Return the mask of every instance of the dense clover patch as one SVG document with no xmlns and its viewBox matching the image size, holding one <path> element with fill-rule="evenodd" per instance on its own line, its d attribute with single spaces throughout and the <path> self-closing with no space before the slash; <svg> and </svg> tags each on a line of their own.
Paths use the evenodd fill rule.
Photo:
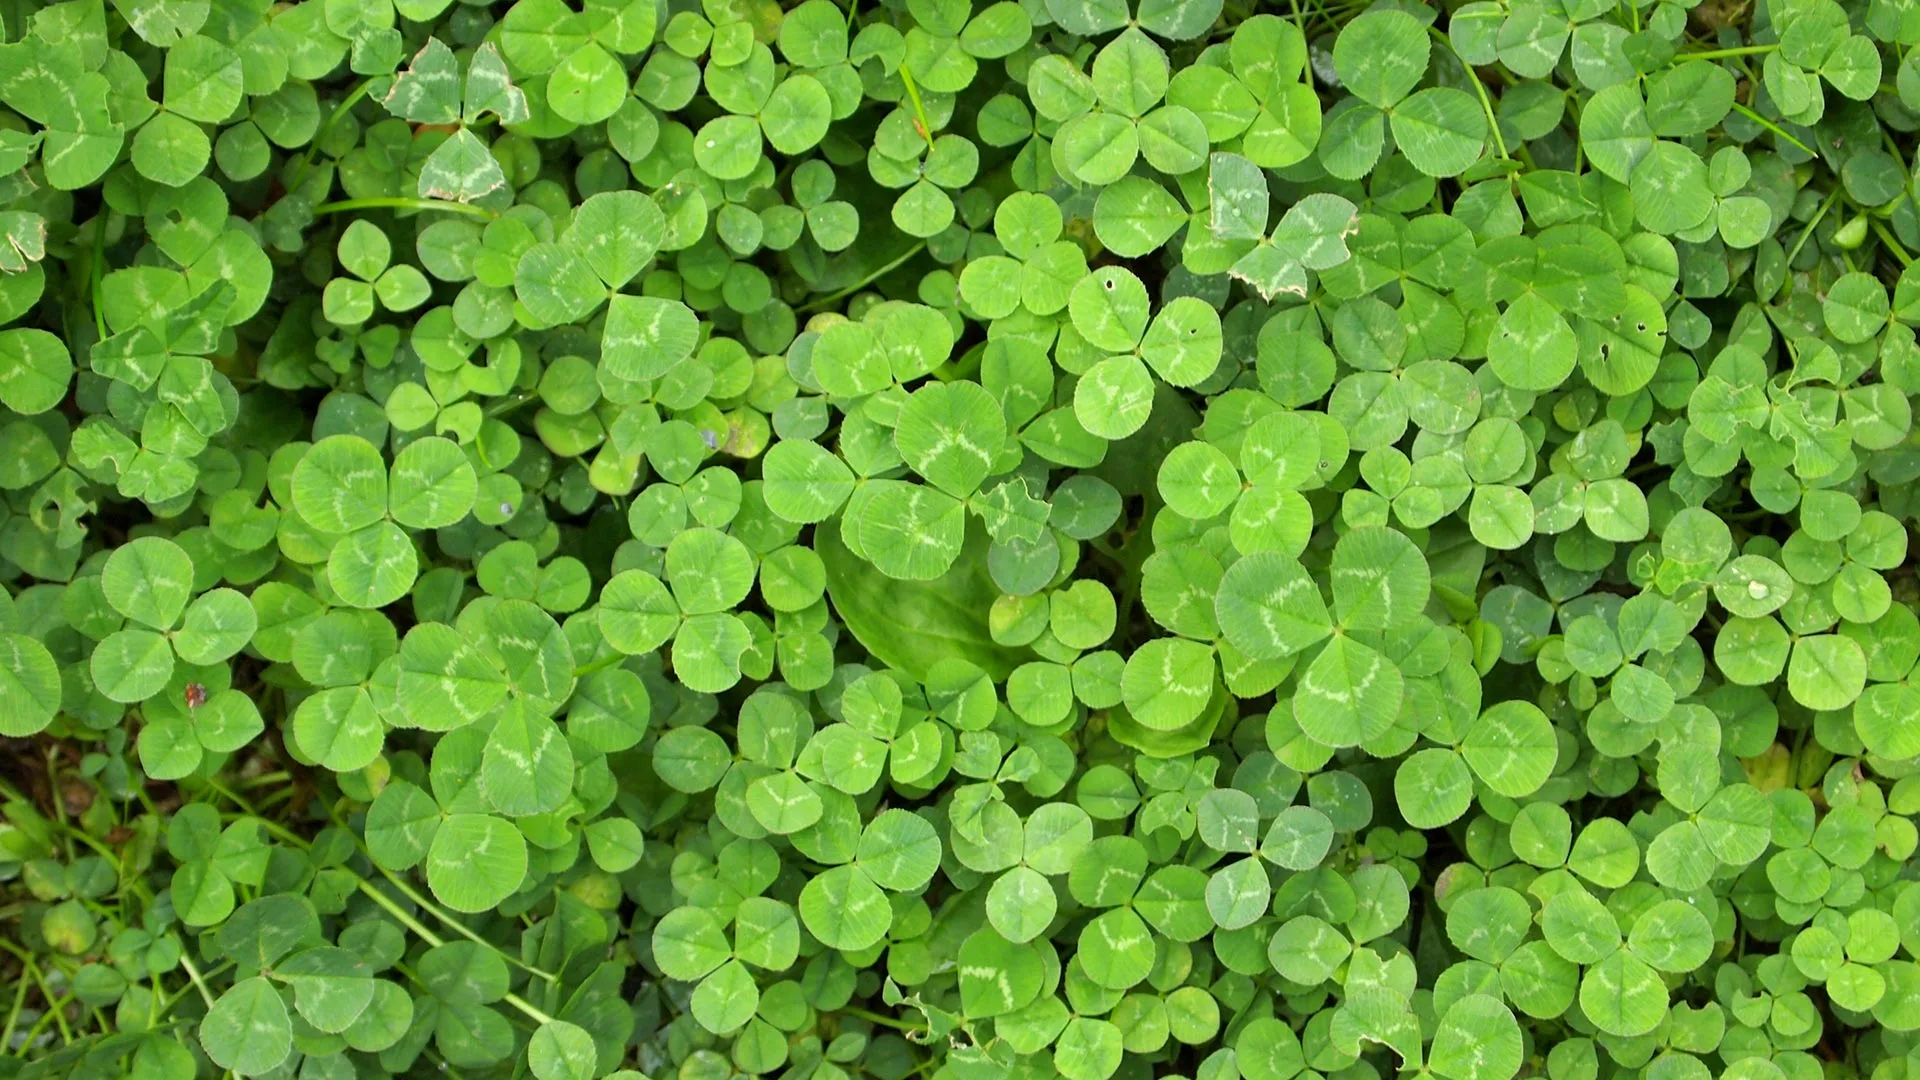
<svg viewBox="0 0 1920 1080">
<path fill-rule="evenodd" d="M 1904 0 L 1389 0 L 1251 5 L 1245 0 L 332 0 L 29 0 L 0 23 L 0 1077 L 940 1080 L 1903 1080 L 1920 1067 L 1920 597 L 1909 546 L 1919 511 L 1919 19 Z"/>
</svg>

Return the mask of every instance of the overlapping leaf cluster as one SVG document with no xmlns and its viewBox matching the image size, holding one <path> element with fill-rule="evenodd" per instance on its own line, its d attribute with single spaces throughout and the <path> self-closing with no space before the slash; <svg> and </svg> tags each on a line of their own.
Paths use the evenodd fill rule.
<svg viewBox="0 0 1920 1080">
<path fill-rule="evenodd" d="M 0 14 L 0 571 L 0 889 L 0 1076 L 362 1078 L 369 1077 L 1371 1080 L 1394 1074 L 1443 1080 L 1901 1080 L 1920 1067 L 1920 619 L 1908 530 L 1920 517 L 1920 283 L 1913 132 L 1920 129 L 1920 12 L 1904 0 L 1374 0 L 882 0 L 469 0 L 27 0 Z"/>
</svg>

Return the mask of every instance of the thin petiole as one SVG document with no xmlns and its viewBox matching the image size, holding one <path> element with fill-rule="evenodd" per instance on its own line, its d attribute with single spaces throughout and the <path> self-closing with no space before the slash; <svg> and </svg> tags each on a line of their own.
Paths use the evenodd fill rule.
<svg viewBox="0 0 1920 1080">
<path fill-rule="evenodd" d="M 1794 260 L 1814 231 L 1841 195 L 1840 187 L 1836 186 L 1805 226 L 1800 236 L 1784 258 L 1787 265 L 1791 266 Z"/>
<path fill-rule="evenodd" d="M 1738 113 L 1761 126 L 1778 137 L 1785 140 L 1812 157 L 1818 157 L 1817 153 L 1794 136 L 1745 105 L 1735 102 L 1732 107 Z"/>
<path fill-rule="evenodd" d="M 845 297 L 858 292 L 903 264 L 926 248 L 926 242 L 923 240 L 910 248 L 904 253 L 867 275 L 858 283 L 815 300 L 797 309 L 798 314 L 814 311 L 833 305 Z"/>
<path fill-rule="evenodd" d="M 898 70 L 916 118 L 916 126 L 931 150 L 934 145 L 934 138 L 917 87 L 904 60 Z"/>
<path fill-rule="evenodd" d="M 1497 117 L 1491 103 L 1489 94 L 1475 69 L 1455 52 L 1451 39 L 1437 29 L 1429 27 L 1429 34 L 1460 62 L 1475 90 L 1490 128 L 1498 156 L 1506 160 L 1511 160 Z"/>
<path fill-rule="evenodd" d="M 1870 219 L 1870 226 L 1876 235 L 1901 264 L 1903 268 L 1910 267 L 1914 264 L 1914 257 L 1910 254 L 1906 250 L 1881 221 L 1877 219 Z"/>
<path fill-rule="evenodd" d="M 303 160 L 310 165 L 321 144 L 330 136 L 342 116 L 347 115 L 360 99 L 369 93 L 375 77 L 370 76 L 353 89 L 329 114 L 327 120 L 311 141 Z"/>
<path fill-rule="evenodd" d="M 197 989 L 206 1005 L 210 1009 L 215 1005 L 215 1000 L 208 988 L 202 976 L 187 953 L 183 943 L 180 954 L 180 961 L 193 984 Z"/>
<path fill-rule="evenodd" d="M 320 204 L 312 211 L 316 216 L 326 214 L 359 210 L 389 209 L 396 210 L 431 211 L 458 213 L 490 220 L 498 219 L 499 215 L 494 211 L 471 204 L 428 199 L 401 197 L 371 197 L 342 200 Z"/>
<path fill-rule="evenodd" d="M 1767 54 L 1779 50 L 1779 43 L 1754 45 L 1678 53 L 1674 58 L 1676 62 L 1703 61 Z"/>
</svg>

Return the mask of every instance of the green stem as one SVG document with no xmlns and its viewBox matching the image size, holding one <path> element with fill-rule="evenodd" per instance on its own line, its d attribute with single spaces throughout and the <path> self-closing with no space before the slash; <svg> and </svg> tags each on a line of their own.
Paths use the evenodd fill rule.
<svg viewBox="0 0 1920 1080">
<path fill-rule="evenodd" d="M 506 962 L 550 983 L 555 982 L 555 975 L 524 963 L 489 942 L 444 911 L 372 857 L 361 843 L 361 849 L 391 885 L 411 902 L 463 937 L 501 956 Z M 367 879 L 355 873 L 357 886 L 377 903 L 434 946 L 441 940 L 416 919 L 371 885 Z M 344 829 L 345 825 L 335 817 L 334 824 Z"/>
<path fill-rule="evenodd" d="M 207 776 L 202 781 L 211 789 L 238 807 L 248 816 L 259 817 L 251 803 L 247 800 L 233 792 L 212 776 Z"/>
<path fill-rule="evenodd" d="M 301 837 L 275 822 L 264 818 L 254 818 L 266 832 L 278 839 L 304 849 L 310 848 L 310 844 L 306 839 Z"/>
<path fill-rule="evenodd" d="M 202 976 L 188 954 L 184 943 L 181 943 L 180 961 L 187 974 L 209 1009 L 214 1007 L 215 1001 Z"/>
<path fill-rule="evenodd" d="M 538 396 L 534 391 L 522 391 L 505 397 L 487 407 L 485 411 L 487 416 L 496 417 L 509 413 L 531 401 L 536 400 Z"/>
<path fill-rule="evenodd" d="M 474 943 L 498 954 L 506 962 L 550 983 L 556 981 L 556 976 L 541 969 L 526 964 L 489 942 L 454 918 L 371 857 L 362 844 L 361 850 L 394 888 L 410 901 L 448 927 Z M 354 876 L 357 886 L 390 913 L 433 945 L 441 943 L 440 939 L 378 890 L 366 878 L 348 869 Z M 303 838 L 266 819 L 254 818 L 270 835 L 304 849 L 311 845 Z M 344 829 L 346 825 L 335 816 L 332 823 Z"/>
<path fill-rule="evenodd" d="M 1792 144 L 1811 157 L 1819 157 L 1815 151 L 1786 131 L 1745 105 L 1735 102 L 1732 107 L 1737 113 L 1758 124 L 1778 137 Z"/>
<path fill-rule="evenodd" d="M 1702 61 L 1767 54 L 1779 50 L 1779 43 L 1773 43 L 1679 53 L 1675 58 L 1676 62 Z"/>
<path fill-rule="evenodd" d="M 359 888 L 380 907 L 432 947 L 440 947 L 446 941 L 418 920 L 362 877 L 357 882 Z M 509 993 L 503 999 L 539 1024 L 552 1023 L 552 1018 L 517 995 Z M 553 982 L 553 977 L 516 961 L 489 943 L 469 934 L 476 943 L 495 952 L 526 970 Z"/>
<path fill-rule="evenodd" d="M 347 115 L 355 104 L 370 91 L 375 77 L 369 77 L 356 86 L 333 110 L 320 130 L 310 142 L 304 160 L 310 165 L 320 145 L 331 134 L 342 116 Z"/>
<path fill-rule="evenodd" d="M 615 652 L 592 661 L 573 670 L 573 677 L 578 679 L 610 667 L 616 666 L 629 658 L 626 654 Z"/>
<path fill-rule="evenodd" d="M 105 234 L 108 221 L 108 212 L 103 208 L 96 218 L 89 287 L 92 314 L 99 339 L 104 340 L 109 337 L 103 311 L 103 287 Z"/>
<path fill-rule="evenodd" d="M 1837 185 L 1834 189 L 1818 208 L 1814 216 L 1810 219 L 1797 240 L 1786 256 L 1785 262 L 1790 267 L 1796 257 L 1819 224 L 1837 201 L 1841 193 L 1841 188 Z"/>
<path fill-rule="evenodd" d="M 357 878 L 356 883 L 359 889 L 395 919 L 418 936 L 431 947 L 439 947 L 445 943 L 442 938 L 379 890 L 370 882 L 363 878 Z"/>
<path fill-rule="evenodd" d="M 1474 68 L 1455 52 L 1450 38 L 1435 28 L 1430 28 L 1430 34 L 1460 62 L 1475 90 L 1487 120 L 1499 157 L 1506 160 L 1510 158 L 1500 126 L 1486 89 Z"/>
<path fill-rule="evenodd" d="M 931 150 L 934 145 L 934 138 L 916 85 L 904 60 L 899 69 L 899 73 L 915 114 L 920 132 Z"/>
<path fill-rule="evenodd" d="M 64 835 L 68 822 L 64 800 L 56 796 L 50 800 L 57 820 L 63 830 L 63 845 L 69 863 L 74 859 L 74 852 L 71 840 Z M 58 793 L 61 789 L 59 778 L 59 762 L 55 751 L 50 746 L 47 757 L 46 768 L 50 791 Z"/>
<path fill-rule="evenodd" d="M 63 1013 L 64 1007 L 74 999 L 70 995 L 51 1004 L 27 1032 L 22 1041 L 23 1048 L 32 1046 L 49 1022 L 54 1023 L 61 1031 L 65 1043 L 72 1042 L 71 1032 L 65 1021 Z"/>
<path fill-rule="evenodd" d="M 516 994 L 508 993 L 502 999 L 538 1024 L 546 1025 L 554 1022 L 554 1018 L 539 1009 Z"/>
<path fill-rule="evenodd" d="M 292 779 L 291 774 L 283 770 L 260 774 L 256 776 L 242 778 L 240 782 L 241 786 L 252 788 L 288 782 Z"/>
<path fill-rule="evenodd" d="M 483 947 L 496 952 L 509 963 L 549 983 L 556 981 L 556 975 L 522 962 L 491 943 L 441 909 L 389 870 L 375 863 L 385 878 L 405 897 L 461 936 Z"/>
<path fill-rule="evenodd" d="M 838 1012 L 874 1023 L 894 1028 L 903 1031 L 925 1031 L 925 1025 L 906 1022 L 856 1007 L 844 1006 Z"/>
<path fill-rule="evenodd" d="M 858 292 L 903 264 L 926 248 L 926 242 L 922 240 L 902 254 L 869 274 L 856 284 L 815 300 L 797 309 L 797 313 L 804 313 L 818 310 L 829 306 L 848 296 Z"/>
<path fill-rule="evenodd" d="M 117 862 L 121 856 L 115 851 L 96 838 L 85 832 L 77 826 L 70 823 L 64 823 L 67 832 L 97 853 L 111 862 Z"/>
<path fill-rule="evenodd" d="M 29 984 L 27 978 L 21 978 L 16 987 L 13 1003 L 4 1026 L 0 1031 L 0 1053 L 8 1053 L 12 1043 L 12 1038 L 23 1008 L 27 989 Z"/>
<path fill-rule="evenodd" d="M 498 218 L 498 214 L 491 210 L 470 204 L 437 200 L 402 197 L 372 197 L 336 201 L 321 204 L 315 207 L 313 213 L 317 216 L 331 213 L 364 210 L 381 209 L 453 212 L 492 220 Z"/>
<path fill-rule="evenodd" d="M 1887 129 L 1882 128 L 1881 132 L 1883 140 L 1883 145 L 1887 151 L 1899 164 L 1903 175 L 1909 171 L 1906 159 L 1892 135 Z"/>
<path fill-rule="evenodd" d="M 431 1051 L 423 1049 L 422 1054 L 439 1070 L 455 1080 L 464 1080 L 463 1074 L 449 1064 L 442 1058 Z"/>
<path fill-rule="evenodd" d="M 1883 243 L 1901 264 L 1903 268 L 1910 267 L 1914 264 L 1914 257 L 1910 255 L 1880 220 L 1876 219 L 1870 219 L 1870 226 Z"/>
</svg>

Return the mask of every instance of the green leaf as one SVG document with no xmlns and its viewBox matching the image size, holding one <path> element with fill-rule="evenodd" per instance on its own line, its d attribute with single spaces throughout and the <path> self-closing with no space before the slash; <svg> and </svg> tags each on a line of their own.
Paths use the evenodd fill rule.
<svg viewBox="0 0 1920 1080">
<path fill-rule="evenodd" d="M 620 295 L 612 299 L 601 344 L 603 365 L 610 374 L 629 382 L 661 378 L 692 354 L 699 332 L 697 319 L 684 304 L 655 298 Z"/>
<path fill-rule="evenodd" d="M 1416 19 L 1404 11 L 1389 9 L 1368 12 L 1352 20 L 1342 29 L 1334 45 L 1333 60 L 1343 86 L 1360 99 L 1380 109 L 1389 109 L 1408 95 L 1426 71 L 1431 46 L 1424 29 Z"/>
<path fill-rule="evenodd" d="M 264 978 L 257 976 L 237 982 L 221 996 L 201 1023 L 199 1033 L 202 1047 L 216 1064 L 245 1076 L 263 1075 L 278 1066 L 292 1051 L 292 1031 L 289 1013 L 278 991 Z"/>
<path fill-rule="evenodd" d="M 593 1038 L 588 1031 L 575 1024 L 564 1021 L 556 1020 L 542 1023 L 529 1040 L 528 1065 L 538 1080 L 590 1080 L 598 1074 L 598 1057 Z"/>
<path fill-rule="evenodd" d="M 506 185 L 507 179 L 497 160 L 481 140 L 464 127 L 456 131 L 436 148 L 421 167 L 417 184 L 417 193 L 422 198 L 468 203 L 490 194 Z"/>
<path fill-rule="evenodd" d="M 1334 637 L 1308 665 L 1298 682 L 1294 712 L 1306 734 L 1328 747 L 1354 746 L 1384 735 L 1399 715 L 1406 682 L 1398 668 L 1379 652 L 1346 636 Z"/>
<path fill-rule="evenodd" d="M 1395 774 L 1394 787 L 1397 805 L 1408 824 L 1418 828 L 1438 828 L 1459 818 L 1471 805 L 1473 792 L 1472 775 L 1459 755 L 1447 750 L 1431 748 L 1417 752 L 1402 762 Z"/>
<path fill-rule="evenodd" d="M 46 647 L 32 637 L 14 633 L 0 634 L 0 732 L 10 737 L 21 738 L 38 733 L 52 721 L 61 699 L 61 681 L 58 666 Z"/>
<path fill-rule="evenodd" d="M 799 910 L 807 929 L 825 946 L 846 951 L 857 951 L 868 947 L 882 939 L 891 923 L 891 913 L 883 891 L 857 866 L 835 866 L 810 880 L 800 893 Z"/>
<path fill-rule="evenodd" d="M 1499 794 L 1520 799 L 1538 790 L 1550 777 L 1559 752 L 1559 744 L 1545 715 L 1535 705 L 1522 701 L 1506 701 L 1487 708 L 1461 737 L 1460 752 L 1480 780 Z"/>
<path fill-rule="evenodd" d="M 472 913 L 492 909 L 519 888 L 528 864 L 526 843 L 518 830 L 501 818 L 486 814 L 456 813 L 447 817 L 436 832 L 425 862 L 427 882 L 435 898 L 453 910 Z"/>
<path fill-rule="evenodd" d="M 1469 994 L 1454 1002 L 1440 1021 L 1429 1056 L 1429 1066 L 1433 1072 L 1450 1080 L 1507 1080 L 1518 1072 L 1523 1056 L 1522 1036 L 1514 1016 L 1498 998 L 1483 994 Z"/>
<path fill-rule="evenodd" d="M 123 616 L 155 630 L 170 630 L 179 619 L 193 590 L 194 572 L 192 560 L 178 545 L 162 537 L 151 536 L 137 539 L 116 549 L 106 562 L 101 575 L 101 589 L 108 603 Z"/>
<path fill-rule="evenodd" d="M 1392 108 L 1390 116 L 1395 143 L 1417 170 L 1429 176 L 1452 177 L 1466 171 L 1482 154 L 1487 134 L 1487 120 L 1477 102 L 1463 91 L 1449 87 L 1434 87 L 1414 93 Z"/>
<path fill-rule="evenodd" d="M 1281 552 L 1257 552 L 1235 562 L 1223 575 L 1213 608 L 1223 634 L 1242 653 L 1253 659 L 1274 659 L 1298 653 L 1326 636 L 1332 630 L 1328 613 L 1317 586 L 1295 559 Z"/>
</svg>

